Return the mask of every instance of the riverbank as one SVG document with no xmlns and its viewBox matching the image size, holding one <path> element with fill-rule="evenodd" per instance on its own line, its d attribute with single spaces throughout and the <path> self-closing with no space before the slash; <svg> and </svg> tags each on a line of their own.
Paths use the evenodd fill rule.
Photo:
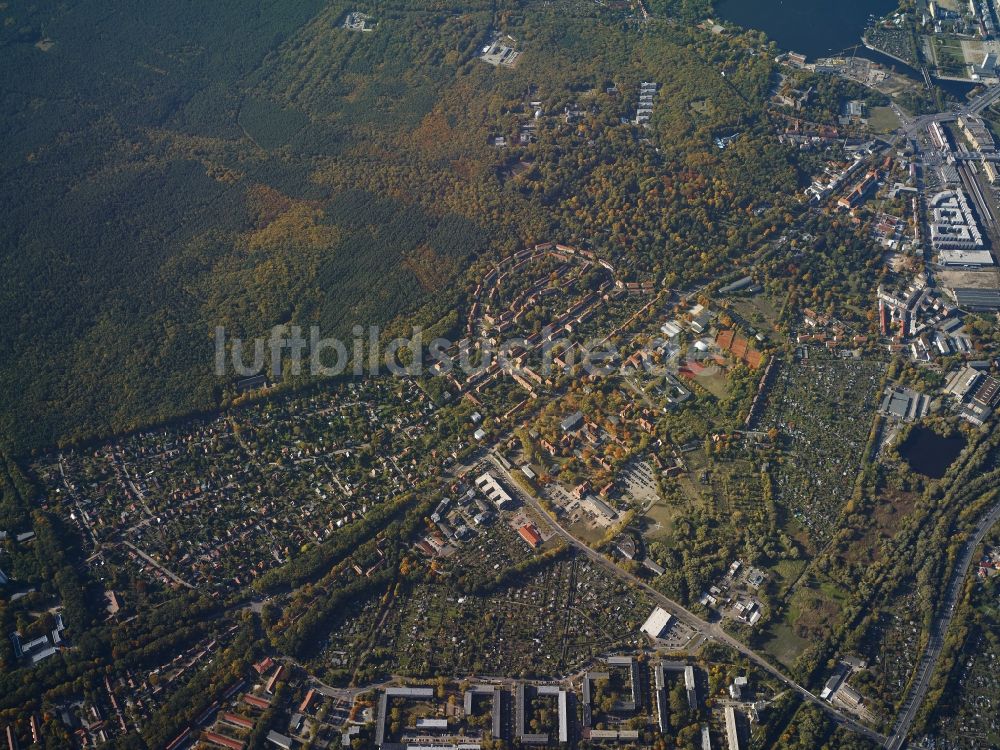
<svg viewBox="0 0 1000 750">
<path fill-rule="evenodd" d="M 864 47 L 868 50 L 891 59 L 905 66 L 910 70 L 917 73 L 917 69 L 915 68 L 913 63 L 906 60 L 885 50 L 879 48 L 873 45 L 868 39 L 867 34 L 863 34 L 861 40 Z"/>
</svg>

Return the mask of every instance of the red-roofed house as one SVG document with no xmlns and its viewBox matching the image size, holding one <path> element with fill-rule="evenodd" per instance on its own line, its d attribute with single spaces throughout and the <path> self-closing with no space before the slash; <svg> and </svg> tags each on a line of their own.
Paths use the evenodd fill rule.
<svg viewBox="0 0 1000 750">
<path fill-rule="evenodd" d="M 243 697 L 244 702 L 259 709 L 265 710 L 271 706 L 270 701 L 246 693 Z"/>
<path fill-rule="evenodd" d="M 234 750 L 243 750 L 245 743 L 241 741 L 222 735 L 212 732 L 202 732 L 202 740 L 211 743 Z"/>
<path fill-rule="evenodd" d="M 542 544 L 543 540 L 536 528 L 530 524 L 526 524 L 517 529 L 520 535 L 532 548 L 536 548 Z"/>
</svg>

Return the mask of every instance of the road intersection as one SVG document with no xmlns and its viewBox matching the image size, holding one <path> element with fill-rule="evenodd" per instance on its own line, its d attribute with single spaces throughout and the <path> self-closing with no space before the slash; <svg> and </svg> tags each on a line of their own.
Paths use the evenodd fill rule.
<svg viewBox="0 0 1000 750">
<path fill-rule="evenodd" d="M 542 508 L 538 501 L 522 489 L 506 468 L 497 460 L 492 460 L 493 467 L 504 479 L 506 484 L 518 495 L 519 499 L 547 521 L 557 533 L 580 552 L 630 585 L 643 591 L 659 606 L 683 623 L 704 635 L 726 645 L 740 653 L 783 684 L 820 708 L 836 723 L 880 744 L 886 742 L 886 737 L 853 719 L 805 688 L 772 664 L 763 656 L 729 634 L 718 624 L 708 622 L 657 590 L 641 579 L 625 570 L 578 539 Z"/>
<path fill-rule="evenodd" d="M 579 552 L 606 569 L 631 586 L 642 590 L 659 606 L 705 638 L 710 638 L 735 650 L 807 701 L 822 709 L 836 724 L 856 733 L 890 750 L 901 750 L 905 745 L 907 736 L 928 689 L 962 590 L 962 584 L 969 571 L 975 550 L 992 527 L 1000 522 L 1000 504 L 995 505 L 981 521 L 963 546 L 945 594 L 945 599 L 931 627 L 931 635 L 914 678 L 910 683 L 909 694 L 897 717 L 891 734 L 886 736 L 852 718 L 815 694 L 776 667 L 762 655 L 725 631 L 720 624 L 708 622 L 578 539 L 541 506 L 538 500 L 524 490 L 502 463 L 497 459 L 495 450 L 489 453 L 491 465 L 520 500 L 548 523 L 556 533 Z"/>
</svg>

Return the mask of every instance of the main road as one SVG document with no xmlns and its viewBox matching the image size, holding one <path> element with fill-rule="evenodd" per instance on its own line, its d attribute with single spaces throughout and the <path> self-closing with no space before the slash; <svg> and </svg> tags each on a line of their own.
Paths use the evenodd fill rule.
<svg viewBox="0 0 1000 750">
<path fill-rule="evenodd" d="M 1000 84 L 990 87 L 982 94 L 953 111 L 922 115 L 912 118 L 906 115 L 895 105 L 891 105 L 894 112 L 900 119 L 902 125 L 901 130 L 904 136 L 911 137 L 928 126 L 933 122 L 941 122 L 954 120 L 960 115 L 977 115 L 984 109 L 1000 99 Z"/>
<path fill-rule="evenodd" d="M 899 750 L 903 745 L 916 714 L 925 697 L 941 651 L 962 590 L 962 585 L 972 563 L 974 552 L 990 529 L 1000 521 L 1000 504 L 997 504 L 982 520 L 964 544 L 938 614 L 932 624 L 928 642 L 905 701 L 892 732 L 885 742 L 887 750 Z"/>
<path fill-rule="evenodd" d="M 633 587 L 641 589 L 659 606 L 676 618 L 694 629 L 727 645 L 742 654 L 784 685 L 826 712 L 834 722 L 879 744 L 886 742 L 886 737 L 856 721 L 787 676 L 758 653 L 728 633 L 718 624 L 709 623 L 651 586 L 641 579 L 625 570 L 575 537 L 544 509 L 536 499 L 522 489 L 500 462 L 494 459 L 492 464 L 522 501 L 533 509 L 553 527 L 560 536 L 595 563 L 599 564 Z"/>
</svg>

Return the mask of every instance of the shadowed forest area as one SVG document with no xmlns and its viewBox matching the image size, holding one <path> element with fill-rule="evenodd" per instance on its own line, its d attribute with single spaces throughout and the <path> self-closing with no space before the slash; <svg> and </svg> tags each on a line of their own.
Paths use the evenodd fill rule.
<svg viewBox="0 0 1000 750">
<path fill-rule="evenodd" d="M 782 217 L 775 199 L 794 190 L 802 176 L 760 120 L 773 61 L 725 38 L 665 21 L 637 27 L 614 9 L 579 3 L 368 3 L 375 26 L 369 33 L 341 28 L 350 6 L 343 2 L 263 3 L 249 13 L 241 2 L 199 6 L 85 2 L 5 9 L 0 48 L 5 68 L 19 72 L 3 86 L 2 224 L 0 234 L 0 313 L 9 330 L 0 347 L 0 424 L 6 448 L 15 452 L 124 430 L 224 404 L 233 382 L 212 373 L 213 327 L 223 324 L 233 336 L 260 335 L 277 323 L 320 324 L 325 335 L 345 335 L 353 324 L 382 325 L 405 316 L 447 334 L 465 295 L 464 273 L 477 258 L 495 257 L 542 238 L 573 240 L 668 284 L 699 277 L 740 254 L 750 234 Z M 493 68 L 476 57 L 498 28 L 516 37 L 524 52 L 514 68 Z M 662 85 L 651 133 L 630 123 L 636 88 L 643 79 Z M 499 150 L 490 141 L 530 116 L 529 100 L 540 100 L 545 114 L 530 142 Z M 746 132 L 724 153 L 712 146 L 712 137 Z"/>
</svg>

